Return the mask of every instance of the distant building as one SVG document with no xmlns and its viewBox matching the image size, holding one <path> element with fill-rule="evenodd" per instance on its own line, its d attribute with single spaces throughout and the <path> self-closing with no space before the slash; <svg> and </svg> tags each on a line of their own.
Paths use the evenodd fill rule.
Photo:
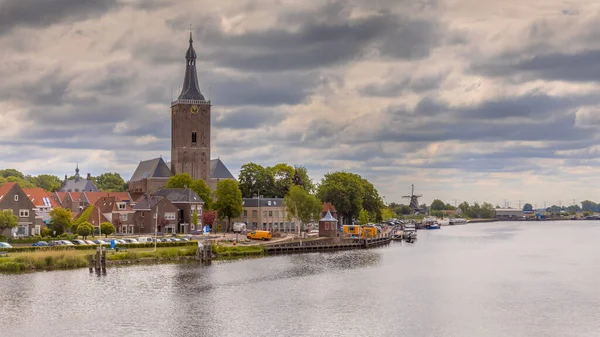
<svg viewBox="0 0 600 337">
<path fill-rule="evenodd" d="M 195 210 L 199 217 L 199 224 L 201 221 L 202 212 L 204 201 L 194 191 L 188 188 L 167 189 L 165 188 L 157 191 L 154 196 L 164 197 L 178 209 L 178 213 L 175 218 L 177 221 L 177 225 L 172 226 L 168 222 L 164 227 L 164 233 L 188 233 L 196 228 L 192 229 L 192 216 Z M 143 197 L 139 200 L 142 201 Z"/>
<path fill-rule="evenodd" d="M 97 187 L 93 182 L 91 178 L 91 174 L 89 172 L 86 179 L 82 179 L 79 174 L 79 169 L 77 165 L 75 172 L 76 173 L 73 179 L 68 180 L 65 174 L 65 179 L 61 185 L 59 189 L 60 192 L 71 192 L 100 191 Z"/>
<path fill-rule="evenodd" d="M 35 225 L 44 225 L 48 223 L 50 219 L 50 212 L 55 208 L 60 207 L 60 204 L 55 201 L 47 191 L 42 188 L 29 188 L 23 190 L 28 197 L 35 206 L 34 210 L 36 218 L 36 221 L 40 222 Z"/>
<path fill-rule="evenodd" d="M 0 231 L 0 235 L 7 236 L 17 235 L 22 236 L 26 236 L 40 234 L 41 230 L 41 225 L 35 225 L 36 218 L 35 211 L 35 206 L 20 186 L 14 182 L 5 182 L 0 188 L 0 210 L 9 210 L 18 217 L 18 228 L 7 229 Z"/>
<path fill-rule="evenodd" d="M 179 209 L 163 196 L 151 196 L 145 195 L 141 198 L 140 198 L 133 208 L 135 212 L 134 217 L 134 221 L 137 233 L 148 234 L 156 233 L 172 232 L 177 228 Z M 192 230 L 196 230 L 193 225 L 189 227 Z"/>
<path fill-rule="evenodd" d="M 512 209 L 508 208 L 510 209 L 495 209 L 495 217 L 498 219 L 512 219 L 523 218 L 524 214 L 522 210 L 520 209 Z"/>
<path fill-rule="evenodd" d="M 234 222 L 242 222 L 246 223 L 249 230 L 255 229 L 286 232 L 295 232 L 299 228 L 295 227 L 300 223 L 297 219 L 288 220 L 286 208 L 283 203 L 284 198 L 244 198 L 242 202 L 243 210 L 242 216 L 231 221 Z"/>
</svg>

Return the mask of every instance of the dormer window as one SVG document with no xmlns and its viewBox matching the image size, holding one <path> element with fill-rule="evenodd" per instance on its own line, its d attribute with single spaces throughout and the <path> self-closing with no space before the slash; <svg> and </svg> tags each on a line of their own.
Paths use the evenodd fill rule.
<svg viewBox="0 0 600 337">
<path fill-rule="evenodd" d="M 14 201 L 18 201 L 19 200 L 19 196 L 18 195 L 14 195 Z"/>
</svg>

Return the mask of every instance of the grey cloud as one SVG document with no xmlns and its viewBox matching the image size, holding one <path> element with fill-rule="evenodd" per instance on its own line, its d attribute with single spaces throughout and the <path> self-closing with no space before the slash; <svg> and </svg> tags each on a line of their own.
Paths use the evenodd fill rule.
<svg viewBox="0 0 600 337">
<path fill-rule="evenodd" d="M 439 74 L 434 76 L 420 77 L 400 79 L 387 79 L 384 83 L 370 84 L 364 86 L 358 89 L 359 93 L 369 96 L 378 97 L 397 97 L 406 91 L 410 91 L 420 93 L 432 90 L 438 88 L 446 77 L 448 74 Z"/>
<path fill-rule="evenodd" d="M 61 23 L 84 20 L 91 17 L 98 16 L 104 13 L 120 6 L 118 0 L 55 0 L 51 1 L 43 0 L 2 0 L 0 3 L 0 36 L 9 32 L 14 28 L 19 26 L 38 27 L 48 26 L 55 23 L 61 22 Z"/>
<path fill-rule="evenodd" d="M 265 126 L 267 125 L 274 126 L 284 120 L 288 115 L 284 112 L 270 109 L 244 108 L 240 108 L 233 111 L 225 113 L 216 113 L 214 119 L 213 126 L 220 128 L 241 129 L 253 129 Z"/>
</svg>

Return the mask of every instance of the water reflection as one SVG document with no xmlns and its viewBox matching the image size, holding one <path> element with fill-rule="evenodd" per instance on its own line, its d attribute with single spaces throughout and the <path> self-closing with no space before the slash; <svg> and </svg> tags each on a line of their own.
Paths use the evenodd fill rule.
<svg viewBox="0 0 600 337">
<path fill-rule="evenodd" d="M 417 242 L 410 244 L 400 242 L 378 249 L 278 256 L 237 261 L 219 261 L 207 266 L 195 263 L 148 265 L 109 268 L 106 276 L 99 277 L 84 270 L 0 276 L 0 316 L 3 320 L 2 335 L 15 336 L 77 335 L 84 336 L 427 336 L 598 336 L 600 331 L 600 321 L 596 314 L 600 293 L 596 281 L 600 276 L 597 242 L 600 237 L 600 222 L 547 222 L 543 223 L 500 223 L 447 227 L 434 231 L 420 231 Z"/>
</svg>

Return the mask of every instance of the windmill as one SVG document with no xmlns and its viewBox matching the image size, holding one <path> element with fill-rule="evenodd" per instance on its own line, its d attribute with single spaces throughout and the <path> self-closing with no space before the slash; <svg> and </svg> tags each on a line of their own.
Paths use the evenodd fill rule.
<svg viewBox="0 0 600 337">
<path fill-rule="evenodd" d="M 413 214 L 419 212 L 419 205 L 418 198 L 423 196 L 421 195 L 415 195 L 414 192 L 414 184 L 411 184 L 412 189 L 411 191 L 411 195 L 407 196 L 403 196 L 402 198 L 406 198 L 410 199 L 410 203 L 409 206 Z"/>
</svg>

